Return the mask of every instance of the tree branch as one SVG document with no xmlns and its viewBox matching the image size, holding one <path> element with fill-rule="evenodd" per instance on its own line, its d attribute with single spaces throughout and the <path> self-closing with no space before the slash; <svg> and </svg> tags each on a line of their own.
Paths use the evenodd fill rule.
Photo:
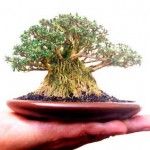
<svg viewBox="0 0 150 150">
<path fill-rule="evenodd" d="M 84 63 L 89 63 L 98 62 L 100 60 L 94 60 L 84 61 L 83 59 Z"/>
<path fill-rule="evenodd" d="M 73 49 L 72 50 L 70 58 L 73 60 L 77 59 L 79 56 L 80 54 L 80 50 L 78 53 L 79 47 L 79 37 L 75 36 L 77 35 L 73 35 L 71 36 L 70 34 L 69 39 L 72 44 Z"/>
<path fill-rule="evenodd" d="M 40 68 L 28 68 L 30 69 L 26 69 L 26 71 L 46 71 L 48 69 Z"/>
<path fill-rule="evenodd" d="M 70 58 L 73 60 L 78 58 L 81 57 L 86 57 L 88 54 L 89 50 L 90 51 L 96 50 L 96 48 L 91 48 L 91 47 L 90 43 L 89 46 L 87 43 L 87 45 L 81 48 L 80 47 L 81 51 L 80 49 L 78 53 L 75 51 L 73 51 Z M 86 52 L 87 54 L 85 54 Z M 76 47 L 75 48 L 76 50 Z"/>
<path fill-rule="evenodd" d="M 74 60 L 78 58 L 78 57 L 82 57 L 82 56 L 84 53 L 84 51 L 80 50 L 82 51 L 80 51 L 77 53 L 72 53 L 71 58 L 70 56 L 71 60 Z"/>
<path fill-rule="evenodd" d="M 42 61 L 41 59 L 41 63 L 44 64 L 40 66 L 42 67 L 43 65 L 43 68 L 49 70 L 50 72 L 51 68 L 51 67 L 49 63 L 48 64 L 48 59 L 43 59 Z"/>
<path fill-rule="evenodd" d="M 61 47 L 57 48 L 55 48 L 56 55 L 57 55 L 60 60 L 63 60 L 63 58 L 61 54 L 61 50 L 60 52 Z"/>
<path fill-rule="evenodd" d="M 111 64 L 111 62 L 109 61 L 105 61 L 107 62 L 102 62 L 98 64 L 90 66 L 88 67 L 92 70 L 90 71 L 93 72 L 104 67 L 112 65 Z"/>
</svg>

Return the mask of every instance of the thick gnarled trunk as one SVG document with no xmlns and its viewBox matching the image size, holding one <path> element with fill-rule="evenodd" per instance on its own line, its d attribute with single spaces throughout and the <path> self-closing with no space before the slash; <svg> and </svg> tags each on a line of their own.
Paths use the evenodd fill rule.
<svg viewBox="0 0 150 150">
<path fill-rule="evenodd" d="M 86 92 L 86 94 L 93 94 L 99 95 L 100 93 L 100 91 L 97 86 L 96 83 L 95 79 L 93 78 L 89 69 L 84 66 L 80 61 L 76 60 L 77 61 L 73 61 L 69 60 L 71 61 L 61 61 L 56 63 L 55 65 L 51 66 L 52 67 L 50 71 L 49 71 L 41 85 L 37 91 L 34 92 L 37 94 L 45 94 L 43 95 L 48 96 L 67 97 L 74 96 L 78 97 L 82 95 L 83 92 Z"/>
</svg>

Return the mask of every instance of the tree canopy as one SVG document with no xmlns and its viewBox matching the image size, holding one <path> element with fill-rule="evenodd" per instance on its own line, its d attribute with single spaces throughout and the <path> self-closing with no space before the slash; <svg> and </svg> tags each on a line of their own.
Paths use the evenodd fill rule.
<svg viewBox="0 0 150 150">
<path fill-rule="evenodd" d="M 77 14 L 76 15 L 68 14 L 63 14 L 49 20 L 44 19 L 40 20 L 38 25 L 33 25 L 21 35 L 21 43 L 15 46 L 13 50 L 13 55 L 10 57 L 6 57 L 7 61 L 12 63 L 13 70 L 23 71 L 42 70 L 50 70 L 52 65 L 54 65 L 59 61 L 71 60 L 72 61 L 77 60 L 77 59 L 84 63 L 91 71 L 95 71 L 103 67 L 108 66 L 113 66 L 128 67 L 137 64 L 141 64 L 141 56 L 137 54 L 137 52 L 132 50 L 130 47 L 124 44 L 112 44 L 107 37 L 108 33 L 106 29 L 102 25 L 98 25 L 95 21 L 89 21 L 86 17 L 82 17 Z"/>
</svg>

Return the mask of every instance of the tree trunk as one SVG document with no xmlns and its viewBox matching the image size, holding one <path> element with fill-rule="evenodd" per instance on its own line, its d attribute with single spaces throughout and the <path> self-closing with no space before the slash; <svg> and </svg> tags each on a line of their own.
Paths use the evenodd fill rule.
<svg viewBox="0 0 150 150">
<path fill-rule="evenodd" d="M 67 97 L 75 96 L 77 97 L 81 96 L 84 91 L 87 94 L 94 94 L 99 95 L 100 93 L 100 91 L 97 86 L 96 83 L 95 79 L 92 77 L 91 72 L 88 68 L 84 67 L 86 66 L 78 60 L 72 61 L 73 60 L 68 61 L 70 60 L 66 61 L 60 61 L 55 64 L 56 65 L 51 66 L 51 71 L 49 71 L 41 85 L 37 91 L 34 92 L 37 94 L 42 94 L 46 96 L 51 96 L 64 97 L 62 98 Z"/>
</svg>

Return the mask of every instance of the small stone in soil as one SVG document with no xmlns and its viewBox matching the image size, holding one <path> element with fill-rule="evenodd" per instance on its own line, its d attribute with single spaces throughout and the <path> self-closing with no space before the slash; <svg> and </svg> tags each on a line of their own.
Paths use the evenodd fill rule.
<svg viewBox="0 0 150 150">
<path fill-rule="evenodd" d="M 21 96 L 15 99 L 22 100 L 29 100 L 42 101 L 57 102 L 133 102 L 135 101 L 124 100 L 120 100 L 117 98 L 113 96 L 110 96 L 106 93 L 102 91 L 101 90 L 101 94 L 102 95 L 98 96 L 94 94 L 86 94 L 84 91 L 80 97 L 75 97 L 75 96 L 63 98 L 62 97 L 50 96 L 49 97 L 44 95 L 35 94 L 33 93 L 29 93 L 26 95 Z"/>
</svg>

